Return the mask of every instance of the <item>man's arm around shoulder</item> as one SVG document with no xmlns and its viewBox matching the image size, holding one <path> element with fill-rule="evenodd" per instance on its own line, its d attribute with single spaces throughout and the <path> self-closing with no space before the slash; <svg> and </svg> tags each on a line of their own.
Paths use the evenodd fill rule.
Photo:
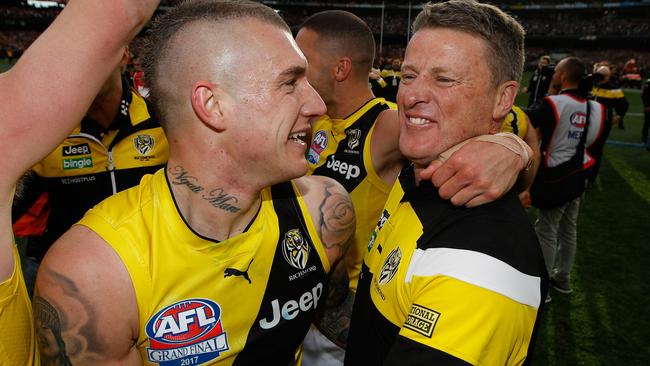
<svg viewBox="0 0 650 366">
<path fill-rule="evenodd" d="M 141 365 L 142 361 L 135 345 L 138 335 L 138 311 L 134 289 L 127 271 L 116 252 L 101 238 L 87 227 L 75 225 L 50 248 L 39 270 L 34 297 L 34 319 L 43 365 Z"/>
</svg>

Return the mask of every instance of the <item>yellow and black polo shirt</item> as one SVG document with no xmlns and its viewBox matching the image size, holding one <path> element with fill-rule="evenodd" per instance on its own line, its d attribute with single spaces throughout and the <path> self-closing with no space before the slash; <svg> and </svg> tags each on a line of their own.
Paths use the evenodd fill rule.
<svg viewBox="0 0 650 366">
<path fill-rule="evenodd" d="M 514 192 L 510 192 L 497 201 L 474 208 L 458 207 L 441 198 L 430 182 L 422 182 L 416 187 L 413 166 L 403 170 L 390 195 L 367 250 L 357 291 L 346 355 L 346 365 L 520 365 L 526 360 L 534 343 L 535 331 L 539 323 L 541 306 L 546 295 L 548 281 L 540 248 L 534 231 Z"/>
<path fill-rule="evenodd" d="M 82 120 L 80 126 L 71 132 L 68 137 L 47 156 L 32 168 L 36 175 L 25 188 L 27 197 L 37 197 L 44 191 L 48 193 L 51 210 L 48 220 L 45 235 L 29 241 L 28 255 L 41 258 L 52 243 L 80 218 L 86 211 L 105 198 L 127 188 L 137 185 L 143 175 L 152 173 L 159 169 L 168 161 L 168 143 L 164 133 L 157 120 L 151 116 L 147 102 L 123 80 L 123 94 L 120 106 L 120 110 L 109 128 L 105 129 L 87 116 Z"/>
</svg>

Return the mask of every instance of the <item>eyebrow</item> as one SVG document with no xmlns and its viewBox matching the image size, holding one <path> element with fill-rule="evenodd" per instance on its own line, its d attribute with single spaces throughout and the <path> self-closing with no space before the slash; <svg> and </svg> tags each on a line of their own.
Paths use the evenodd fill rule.
<svg viewBox="0 0 650 366">
<path fill-rule="evenodd" d="M 281 83 L 288 79 L 306 74 L 306 68 L 302 66 L 293 66 L 281 72 L 277 79 L 278 79 L 280 83 Z"/>
</svg>

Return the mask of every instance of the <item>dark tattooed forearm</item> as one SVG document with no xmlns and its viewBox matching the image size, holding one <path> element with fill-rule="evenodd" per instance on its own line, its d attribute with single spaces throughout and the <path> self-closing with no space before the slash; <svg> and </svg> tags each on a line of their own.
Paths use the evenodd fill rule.
<svg viewBox="0 0 650 366">
<path fill-rule="evenodd" d="M 209 191 L 198 183 L 198 178 L 191 176 L 182 166 L 176 166 L 168 170 L 171 177 L 170 182 L 175 185 L 185 185 L 193 194 L 201 194 L 201 198 L 207 201 L 216 208 L 235 213 L 242 209 L 236 205 L 240 200 L 236 197 L 225 192 L 223 188 L 216 188 Z"/>
<path fill-rule="evenodd" d="M 324 246 L 328 249 L 337 248 L 341 255 L 347 250 L 348 240 L 354 231 L 355 225 L 355 220 L 354 209 L 348 195 L 338 192 L 333 183 L 326 183 L 325 190 L 325 196 L 319 208 L 321 216 L 318 228 L 319 233 Z"/>
<path fill-rule="evenodd" d="M 354 299 L 354 293 L 349 290 L 349 282 L 347 273 L 343 262 L 340 262 L 333 271 L 330 278 L 328 286 L 328 294 L 323 311 L 319 315 L 316 325 L 325 336 L 333 342 L 343 348 L 346 348 L 351 315 Z"/>
<path fill-rule="evenodd" d="M 35 326 L 39 343 L 42 365 L 72 365 L 71 358 L 86 363 L 92 364 L 102 359 L 101 355 L 105 347 L 99 334 L 98 320 L 95 314 L 95 309 L 79 290 L 71 279 L 59 273 L 49 269 L 44 269 L 44 276 L 51 278 L 63 295 L 68 306 L 64 312 L 61 308 L 57 308 L 56 303 L 49 302 L 38 293 L 34 296 L 34 312 Z"/>
</svg>

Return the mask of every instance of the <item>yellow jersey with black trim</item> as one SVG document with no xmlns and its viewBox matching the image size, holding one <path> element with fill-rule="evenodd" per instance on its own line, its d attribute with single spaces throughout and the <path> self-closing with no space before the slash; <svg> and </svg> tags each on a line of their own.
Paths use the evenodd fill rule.
<svg viewBox="0 0 650 366">
<path fill-rule="evenodd" d="M 154 173 L 166 163 L 168 158 L 168 143 L 163 130 L 157 120 L 150 115 L 148 103 L 123 80 L 123 93 L 119 112 L 109 128 L 105 129 L 89 117 L 85 117 L 79 126 L 72 131 L 66 139 L 47 156 L 32 168 L 36 175 L 25 187 L 25 197 L 30 196 L 37 197 L 43 192 L 48 192 L 51 211 L 47 221 L 45 234 L 31 241 L 27 249 L 27 255 L 41 259 L 52 243 L 82 217 L 86 211 L 107 197 L 120 191 L 137 185 L 143 175 Z M 27 208 L 31 205 L 27 202 Z"/>
<path fill-rule="evenodd" d="M 497 201 L 474 208 L 458 207 L 441 198 L 430 182 L 422 182 L 416 187 L 413 165 L 403 170 L 389 197 L 373 238 L 368 247 L 357 291 L 346 353 L 345 365 L 521 365 L 527 361 L 534 343 L 534 335 L 538 326 L 548 281 L 540 248 L 535 232 L 513 190 Z"/>
<path fill-rule="evenodd" d="M 370 152 L 371 138 L 376 120 L 381 112 L 387 109 L 396 109 L 396 105 L 381 98 L 374 98 L 349 116 L 343 119 L 332 119 L 327 116 L 322 117 L 312 127 L 312 140 L 307 156 L 309 167 L 309 174 L 325 176 L 332 178 L 340 183 L 350 195 L 356 214 L 356 229 L 353 243 L 348 250 L 344 259 L 350 280 L 350 288 L 356 290 L 357 283 L 365 248 L 391 188 L 378 175 L 374 168 Z"/>
<path fill-rule="evenodd" d="M 523 139 L 525 138 L 527 133 L 528 127 L 527 117 L 524 111 L 520 107 L 513 105 L 511 110 L 506 117 L 502 125 L 500 132 L 509 132 L 514 134 Z"/>
<path fill-rule="evenodd" d="M 0 285 L 0 365 L 17 365 L 36 366 L 40 365 L 40 359 L 37 350 L 32 314 L 32 308 L 22 274 L 18 249 L 13 244 L 14 266 L 13 274 Z"/>
<path fill-rule="evenodd" d="M 293 365 L 296 352 L 309 328 L 316 310 L 325 300 L 324 289 L 329 263 L 305 203 L 293 183 L 287 182 L 262 190 L 262 202 L 258 213 L 245 232 L 220 243 L 201 236 L 190 228 L 179 213 L 167 180 L 165 169 L 144 177 L 140 185 L 112 196 L 89 211 L 80 222 L 100 235 L 118 254 L 129 272 L 136 294 L 140 321 L 137 347 L 145 365 L 177 366 L 190 365 Z"/>
</svg>

